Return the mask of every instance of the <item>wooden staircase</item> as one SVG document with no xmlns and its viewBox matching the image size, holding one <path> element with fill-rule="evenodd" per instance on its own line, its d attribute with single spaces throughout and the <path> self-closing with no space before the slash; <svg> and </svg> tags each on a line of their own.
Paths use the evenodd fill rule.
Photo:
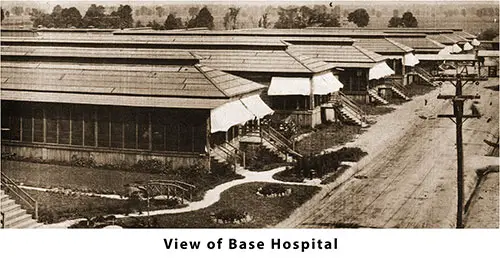
<svg viewBox="0 0 500 259">
<path fill-rule="evenodd" d="M 235 172 L 237 172 L 245 167 L 245 155 L 237 148 L 232 145 L 228 142 L 225 142 L 210 149 L 210 156 L 215 162 L 220 164 L 233 166 Z"/>
<path fill-rule="evenodd" d="M 363 127 L 367 127 L 368 125 L 366 120 L 366 116 L 365 112 L 358 107 L 351 99 L 341 92 L 339 92 L 339 98 L 334 104 L 334 108 L 336 112 L 339 116 L 342 121 L 351 124 L 357 125 Z"/>
<path fill-rule="evenodd" d="M 294 149 L 294 143 L 288 139 L 272 127 L 268 125 L 262 125 L 261 128 L 261 140 L 262 146 L 282 159 L 287 162 L 291 162 L 295 161 L 303 156 Z"/>
<path fill-rule="evenodd" d="M 0 227 L 5 228 L 37 228 L 42 226 L 43 224 L 39 223 L 34 219 L 32 215 L 28 213 L 25 209 L 22 209 L 20 205 L 16 203 L 16 201 L 10 198 L 10 196 L 6 194 L 4 190 L 0 190 L 0 219 L 2 223 Z"/>
<path fill-rule="evenodd" d="M 440 86 L 438 84 L 434 82 L 433 77 L 430 73 L 423 69 L 419 67 L 415 67 L 413 71 L 408 74 L 413 74 L 418 76 L 424 81 L 430 85 L 436 87 Z"/>
<path fill-rule="evenodd" d="M 403 99 L 407 101 L 412 99 L 406 94 L 405 93 L 406 87 L 401 84 L 401 83 L 394 80 L 390 83 L 390 88 L 393 92 L 394 93 Z"/>
<path fill-rule="evenodd" d="M 378 94 L 375 89 L 369 89 L 368 91 L 368 95 L 372 98 L 373 98 L 374 101 L 384 105 L 389 103 L 389 102 L 380 96 Z"/>
</svg>

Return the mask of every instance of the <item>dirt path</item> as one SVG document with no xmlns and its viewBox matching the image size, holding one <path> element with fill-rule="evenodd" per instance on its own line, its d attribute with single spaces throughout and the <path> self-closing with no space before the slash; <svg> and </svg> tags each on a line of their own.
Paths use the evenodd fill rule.
<svg viewBox="0 0 500 259">
<path fill-rule="evenodd" d="M 466 218 L 465 225 L 466 228 L 499 228 L 499 220 L 500 222 L 499 213 L 499 172 L 487 174 L 480 185 L 476 195 L 472 200 L 468 215 Z"/>
<path fill-rule="evenodd" d="M 276 227 L 333 227 L 343 224 L 353 224 L 366 227 L 389 228 L 421 228 L 454 227 L 456 207 L 456 170 L 455 125 L 448 119 L 436 119 L 436 115 L 442 113 L 452 113 L 451 102 L 436 99 L 437 93 L 454 94 L 454 86 L 446 85 L 441 90 L 437 90 L 406 103 L 392 113 L 380 117 L 375 125 L 349 145 L 360 147 L 368 152 L 369 156 L 359 162 L 358 171 L 353 171 L 351 176 L 331 184 L 292 214 L 290 218 L 281 223 Z M 482 82 L 479 87 L 469 85 L 463 92 L 470 94 L 480 93 L 481 97 L 478 107 L 484 115 L 481 119 L 467 121 L 464 125 L 465 180 L 466 198 L 470 195 L 475 185 L 476 177 L 471 161 L 485 154 L 487 145 L 483 141 L 492 132 L 498 132 L 498 92 L 482 87 L 499 81 Z M 352 174 L 365 176 L 355 178 Z M 424 105 L 424 99 L 428 99 L 428 104 Z"/>
</svg>

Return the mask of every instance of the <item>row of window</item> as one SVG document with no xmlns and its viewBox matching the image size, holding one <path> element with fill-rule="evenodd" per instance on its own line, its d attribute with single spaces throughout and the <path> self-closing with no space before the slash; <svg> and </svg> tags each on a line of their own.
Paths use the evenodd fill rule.
<svg viewBox="0 0 500 259">
<path fill-rule="evenodd" d="M 302 96 L 297 95 L 297 96 L 271 96 L 272 102 L 272 108 L 276 110 L 308 110 L 312 109 L 310 103 L 310 96 Z M 331 96 L 330 94 L 328 95 L 314 95 L 314 105 L 315 107 L 319 106 L 324 103 L 326 103 L 330 100 Z"/>
<path fill-rule="evenodd" d="M 2 139 L 25 142 L 57 144 L 79 146 L 145 150 L 191 152 L 204 152 L 206 141 L 206 120 L 209 113 L 193 110 L 181 110 L 151 109 L 81 105 L 2 102 L 2 128 L 9 129 L 2 132 Z"/>
</svg>

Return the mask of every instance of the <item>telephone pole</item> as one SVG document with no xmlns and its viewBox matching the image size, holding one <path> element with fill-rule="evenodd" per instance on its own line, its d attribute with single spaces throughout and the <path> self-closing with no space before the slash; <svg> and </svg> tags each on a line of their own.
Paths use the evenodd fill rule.
<svg viewBox="0 0 500 259">
<path fill-rule="evenodd" d="M 480 95 L 464 95 L 462 92 L 463 86 L 469 82 L 475 81 L 475 84 L 478 85 L 480 79 L 472 75 L 463 75 L 459 72 L 455 78 L 449 77 L 439 77 L 433 80 L 438 81 L 447 81 L 454 85 L 456 90 L 454 95 L 443 95 L 439 94 L 437 98 L 442 99 L 452 100 L 453 104 L 453 114 L 441 114 L 437 117 L 444 118 L 448 118 L 456 124 L 456 137 L 457 159 L 457 205 L 456 228 L 463 228 L 464 189 L 464 180 L 463 165 L 464 161 L 463 156 L 463 150 L 462 127 L 463 123 L 469 118 L 479 118 L 481 114 L 464 115 L 464 103 L 466 100 L 479 99 Z M 467 80 L 464 82 L 461 80 Z"/>
</svg>

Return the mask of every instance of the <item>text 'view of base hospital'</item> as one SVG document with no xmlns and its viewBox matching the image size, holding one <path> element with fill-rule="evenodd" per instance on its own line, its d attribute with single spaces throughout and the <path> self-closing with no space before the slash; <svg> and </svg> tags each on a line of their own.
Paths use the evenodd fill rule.
<svg viewBox="0 0 500 259">
<path fill-rule="evenodd" d="M 2 228 L 499 228 L 498 150 L 499 144 L 499 80 L 498 1 L 456 4 L 449 2 L 295 2 L 291 3 L 131 2 L 68 1 L 64 4 L 40 1 L 2 1 L 1 48 L 1 162 L 0 219 Z"/>
</svg>

